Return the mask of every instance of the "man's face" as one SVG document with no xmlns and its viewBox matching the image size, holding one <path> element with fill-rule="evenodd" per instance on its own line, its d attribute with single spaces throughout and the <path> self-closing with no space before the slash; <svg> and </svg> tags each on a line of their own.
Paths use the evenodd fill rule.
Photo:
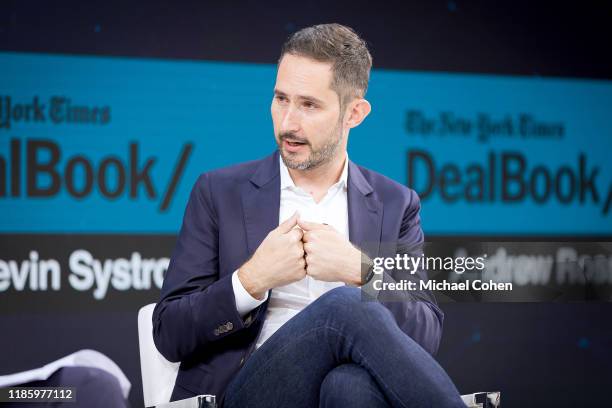
<svg viewBox="0 0 612 408">
<path fill-rule="evenodd" d="M 299 170 L 313 169 L 332 160 L 343 152 L 343 132 L 340 114 L 339 95 L 330 86 L 332 78 L 332 64 L 317 61 L 304 57 L 286 54 L 279 64 L 271 109 L 275 136 L 283 160 L 288 168 Z"/>
</svg>

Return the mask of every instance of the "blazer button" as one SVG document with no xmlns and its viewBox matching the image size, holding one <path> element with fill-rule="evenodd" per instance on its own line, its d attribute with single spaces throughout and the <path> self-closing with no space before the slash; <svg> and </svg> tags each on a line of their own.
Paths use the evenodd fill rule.
<svg viewBox="0 0 612 408">
<path fill-rule="evenodd" d="M 233 329 L 233 323 L 231 322 L 227 322 L 225 325 L 226 331 L 229 331 Z"/>
</svg>

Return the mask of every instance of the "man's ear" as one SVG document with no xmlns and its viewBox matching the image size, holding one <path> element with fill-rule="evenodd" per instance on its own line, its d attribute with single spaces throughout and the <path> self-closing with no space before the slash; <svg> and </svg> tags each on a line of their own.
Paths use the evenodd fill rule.
<svg viewBox="0 0 612 408">
<path fill-rule="evenodd" d="M 369 102 L 365 99 L 361 98 L 357 98 L 350 103 L 347 110 L 347 118 L 345 124 L 348 128 L 353 128 L 359 125 L 368 115 L 371 111 L 371 106 Z"/>
</svg>

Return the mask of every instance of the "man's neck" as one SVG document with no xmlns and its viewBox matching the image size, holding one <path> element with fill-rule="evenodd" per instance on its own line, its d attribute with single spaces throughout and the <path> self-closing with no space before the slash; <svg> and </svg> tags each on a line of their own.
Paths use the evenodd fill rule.
<svg viewBox="0 0 612 408">
<path fill-rule="evenodd" d="M 313 169 L 304 170 L 288 169 L 290 175 L 295 185 L 310 193 L 316 202 L 319 202 L 325 195 L 332 185 L 339 181 L 342 174 L 347 156 L 345 150 L 342 153 L 330 161 L 319 166 Z"/>
</svg>

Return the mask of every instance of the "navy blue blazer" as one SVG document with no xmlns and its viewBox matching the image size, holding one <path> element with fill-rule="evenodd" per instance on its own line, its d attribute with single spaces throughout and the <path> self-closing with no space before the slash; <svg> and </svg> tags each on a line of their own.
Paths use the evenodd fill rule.
<svg viewBox="0 0 612 408">
<path fill-rule="evenodd" d="M 280 201 L 279 151 L 265 158 L 201 174 L 190 195 L 179 235 L 153 316 L 153 337 L 158 350 L 170 361 L 181 363 L 172 398 L 176 400 L 206 393 L 222 396 L 228 384 L 253 350 L 265 316 L 267 301 L 242 319 L 236 308 L 231 279 L 232 273 L 248 260 L 269 232 L 278 226 Z M 417 194 L 408 188 L 384 176 L 349 162 L 347 191 L 350 241 L 367 252 L 370 257 L 394 255 L 383 253 L 384 243 L 410 245 L 424 242 L 419 216 L 420 204 Z M 441 334 L 443 315 L 431 294 L 426 293 L 417 301 L 383 303 L 392 313 L 401 329 L 432 354 L 437 350 Z"/>
</svg>

